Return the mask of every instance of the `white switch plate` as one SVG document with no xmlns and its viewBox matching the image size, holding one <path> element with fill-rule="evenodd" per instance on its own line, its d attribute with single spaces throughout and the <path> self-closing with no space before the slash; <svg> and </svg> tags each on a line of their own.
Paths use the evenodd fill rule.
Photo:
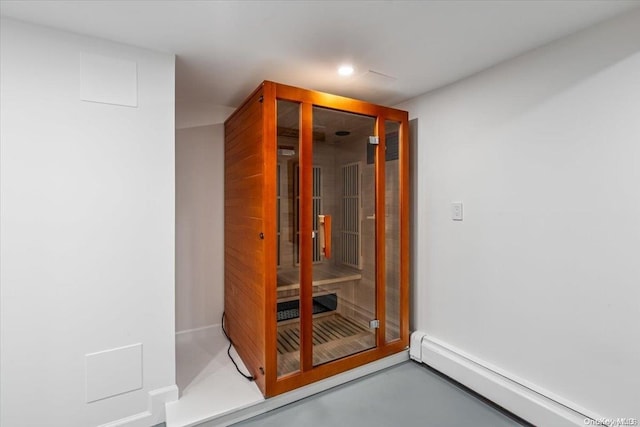
<svg viewBox="0 0 640 427">
<path fill-rule="evenodd" d="M 452 220 L 458 221 L 462 221 L 463 219 L 463 206 L 462 202 L 453 202 L 451 205 L 451 216 Z"/>
</svg>

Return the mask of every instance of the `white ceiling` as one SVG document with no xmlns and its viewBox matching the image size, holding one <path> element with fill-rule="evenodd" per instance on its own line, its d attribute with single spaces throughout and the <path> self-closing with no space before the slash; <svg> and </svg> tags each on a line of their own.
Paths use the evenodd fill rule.
<svg viewBox="0 0 640 427">
<path fill-rule="evenodd" d="M 379 1 L 57 1 L 2 1 L 0 7 L 1 15 L 70 31 L 177 54 L 176 93 L 179 103 L 208 104 L 236 106 L 264 79 L 391 105 L 460 79 L 504 60 L 640 5 L 639 1 Z M 346 61 L 353 62 L 357 72 L 351 78 L 340 78 L 336 72 L 337 65 Z"/>
</svg>

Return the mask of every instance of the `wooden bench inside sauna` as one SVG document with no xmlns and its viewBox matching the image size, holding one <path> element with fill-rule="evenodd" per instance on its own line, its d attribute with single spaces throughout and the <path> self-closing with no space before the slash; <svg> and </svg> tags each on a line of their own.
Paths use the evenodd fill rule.
<svg viewBox="0 0 640 427">
<path fill-rule="evenodd" d="M 272 396 L 404 350 L 408 347 L 408 141 L 406 112 L 346 98 L 265 81 L 225 123 L 225 298 L 226 328 L 238 353 L 265 395 Z"/>
</svg>

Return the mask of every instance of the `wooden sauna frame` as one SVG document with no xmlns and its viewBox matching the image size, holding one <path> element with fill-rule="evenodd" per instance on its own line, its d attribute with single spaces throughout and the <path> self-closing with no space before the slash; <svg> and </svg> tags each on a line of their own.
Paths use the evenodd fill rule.
<svg viewBox="0 0 640 427">
<path fill-rule="evenodd" d="M 225 122 L 225 327 L 237 351 L 264 395 L 270 397 L 308 384 L 405 350 L 409 342 L 409 193 L 408 116 L 407 112 L 352 99 L 264 81 Z M 277 122 L 276 109 L 277 99 L 300 103 L 300 165 L 312 165 L 313 135 L 312 110 L 314 106 L 376 117 L 375 131 L 379 138 L 375 159 L 375 219 L 376 245 L 376 317 L 381 322 L 376 334 L 376 347 L 365 351 L 313 367 L 312 318 L 312 265 L 310 261 L 312 240 L 310 233 L 300 233 L 300 371 L 277 378 L 277 271 L 276 206 Z M 385 156 L 377 155 L 385 150 L 385 120 L 400 122 L 399 142 L 400 299 L 400 339 L 386 343 L 385 332 L 385 187 Z M 301 166 L 300 172 L 301 200 L 311 199 L 312 168 Z M 310 203 L 303 203 L 300 212 L 301 230 L 311 230 L 312 212 Z"/>
</svg>

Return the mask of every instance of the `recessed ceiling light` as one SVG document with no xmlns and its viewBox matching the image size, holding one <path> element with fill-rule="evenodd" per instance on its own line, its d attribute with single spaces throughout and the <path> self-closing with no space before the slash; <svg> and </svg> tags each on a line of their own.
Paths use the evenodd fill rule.
<svg viewBox="0 0 640 427">
<path fill-rule="evenodd" d="M 338 69 L 338 71 L 339 75 L 344 76 L 348 76 L 352 74 L 353 74 L 354 70 L 353 66 L 349 65 L 341 65 Z"/>
</svg>

